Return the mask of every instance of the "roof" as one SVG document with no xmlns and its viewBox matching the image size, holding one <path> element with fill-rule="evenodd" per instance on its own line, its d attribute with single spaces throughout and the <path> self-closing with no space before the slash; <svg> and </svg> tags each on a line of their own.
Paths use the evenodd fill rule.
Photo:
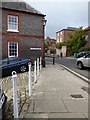
<svg viewBox="0 0 90 120">
<path fill-rule="evenodd" d="M 32 7 L 28 4 L 24 2 L 2 2 L 2 8 L 15 10 L 19 11 L 28 12 L 26 13 L 31 13 L 43 16 L 46 16 L 40 12 Z"/>
<path fill-rule="evenodd" d="M 85 31 L 89 31 L 90 30 L 90 26 L 89 25 L 86 29 L 85 27 Z"/>
<path fill-rule="evenodd" d="M 62 29 L 56 32 L 57 33 L 62 31 L 66 31 L 64 30 L 69 31 L 74 31 L 78 28 L 70 27 L 65 28 L 67 29 Z"/>
</svg>

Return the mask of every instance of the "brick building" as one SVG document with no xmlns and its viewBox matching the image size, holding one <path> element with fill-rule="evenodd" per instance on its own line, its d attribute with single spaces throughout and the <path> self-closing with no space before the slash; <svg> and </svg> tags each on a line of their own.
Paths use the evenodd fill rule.
<svg viewBox="0 0 90 120">
<path fill-rule="evenodd" d="M 63 29 L 57 32 L 56 33 L 56 42 L 58 43 L 59 42 L 63 42 L 67 40 L 69 40 L 68 32 L 69 34 L 69 32 L 73 32 L 77 29 L 72 27 L 67 27 L 67 29 Z"/>
<path fill-rule="evenodd" d="M 56 32 L 56 43 L 65 42 L 63 41 L 69 40 L 69 34 L 68 36 L 69 32 L 73 32 L 78 28 L 68 27 L 66 28 L 68 29 L 63 29 L 59 31 Z M 56 50 L 56 54 L 59 55 L 60 55 L 61 51 L 63 54 L 63 56 L 66 56 L 67 52 L 67 50 L 66 46 L 62 46 L 62 49 L 61 50 L 59 49 Z"/>
<path fill-rule="evenodd" d="M 49 37 L 48 36 L 45 40 L 46 43 L 52 46 L 55 46 L 56 42 L 56 39 L 54 39 Z"/>
<path fill-rule="evenodd" d="M 2 5 L 0 9 L 2 10 L 2 33 L 1 31 L 0 35 L 2 38 L 2 58 L 11 57 L 21 57 L 34 59 L 40 56 L 43 56 L 44 54 L 44 27 L 45 27 L 43 23 L 45 19 L 45 15 L 39 12 L 35 9 L 31 7 L 31 6 L 24 2 L 2 2 Z"/>
<path fill-rule="evenodd" d="M 52 48 L 54 50 L 55 49 L 56 51 L 56 39 L 55 39 L 48 37 L 45 39 L 45 42 L 47 45 L 48 46 L 45 52 L 48 54 L 51 54 Z"/>
</svg>

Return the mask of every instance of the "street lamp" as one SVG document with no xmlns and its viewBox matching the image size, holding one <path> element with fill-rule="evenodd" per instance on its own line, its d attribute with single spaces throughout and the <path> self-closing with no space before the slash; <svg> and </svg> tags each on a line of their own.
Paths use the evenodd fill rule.
<svg viewBox="0 0 90 120">
<path fill-rule="evenodd" d="M 43 20 L 43 49 L 42 62 L 42 67 L 45 67 L 45 51 L 44 44 L 45 32 L 45 26 L 47 21 L 44 17 Z"/>
</svg>

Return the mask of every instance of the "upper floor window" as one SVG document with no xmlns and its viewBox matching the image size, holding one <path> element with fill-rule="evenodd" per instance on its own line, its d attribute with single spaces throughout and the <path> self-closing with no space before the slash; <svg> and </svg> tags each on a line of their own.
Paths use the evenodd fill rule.
<svg viewBox="0 0 90 120">
<path fill-rule="evenodd" d="M 60 37 L 60 42 L 62 42 L 62 37 Z"/>
<path fill-rule="evenodd" d="M 18 31 L 18 16 L 8 15 L 8 30 L 7 31 L 19 32 Z"/>
<path fill-rule="evenodd" d="M 59 37 L 59 32 L 58 35 Z"/>
<path fill-rule="evenodd" d="M 62 31 L 61 30 L 60 35 L 62 35 Z"/>
</svg>

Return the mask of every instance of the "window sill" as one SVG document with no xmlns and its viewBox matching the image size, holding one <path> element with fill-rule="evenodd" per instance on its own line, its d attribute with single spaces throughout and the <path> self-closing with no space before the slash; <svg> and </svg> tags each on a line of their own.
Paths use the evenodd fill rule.
<svg viewBox="0 0 90 120">
<path fill-rule="evenodd" d="M 16 33 L 20 31 L 14 30 L 7 30 L 7 32 L 16 32 Z"/>
</svg>

